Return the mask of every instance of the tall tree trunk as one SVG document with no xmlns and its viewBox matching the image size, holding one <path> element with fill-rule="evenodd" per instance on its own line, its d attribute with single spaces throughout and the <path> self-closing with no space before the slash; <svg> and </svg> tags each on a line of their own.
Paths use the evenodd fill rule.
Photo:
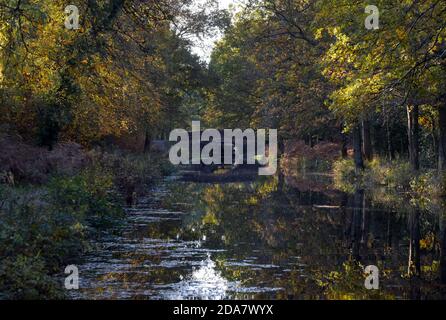
<svg viewBox="0 0 446 320">
<path fill-rule="evenodd" d="M 386 130 L 387 142 L 387 146 L 388 160 L 391 161 L 393 160 L 393 153 L 392 142 L 390 128 L 388 120 L 386 122 Z"/>
<path fill-rule="evenodd" d="M 360 189 L 356 189 L 353 199 L 353 210 L 351 235 L 352 247 L 352 254 L 355 260 L 360 261 L 360 252 L 363 228 L 362 227 L 363 223 L 364 209 L 364 190 Z"/>
<path fill-rule="evenodd" d="M 363 147 L 363 152 L 365 159 L 369 161 L 373 160 L 373 148 L 371 138 L 370 122 L 368 120 L 364 120 L 362 123 L 363 144 L 362 149 Z"/>
<path fill-rule="evenodd" d="M 409 250 L 408 275 L 419 277 L 421 273 L 421 268 L 420 245 L 420 241 L 421 237 L 420 230 L 420 212 L 418 208 L 414 208 L 410 214 L 409 219 L 410 239 Z"/>
<path fill-rule="evenodd" d="M 441 171 L 445 171 L 446 169 L 446 104 L 439 108 L 439 144 L 438 142 L 439 158 L 438 160 L 439 164 L 439 170 Z"/>
<path fill-rule="evenodd" d="M 368 200 L 364 192 L 363 192 L 362 212 L 362 216 L 361 237 L 361 245 L 365 248 L 367 248 L 368 241 L 369 239 L 370 217 L 370 212 L 368 209 Z"/>
<path fill-rule="evenodd" d="M 407 106 L 408 133 L 410 163 L 413 170 L 417 172 L 420 168 L 419 157 L 419 106 Z"/>
<path fill-rule="evenodd" d="M 364 163 L 362 153 L 362 144 L 361 131 L 359 126 L 356 126 L 353 130 L 353 136 L 354 156 L 355 166 L 356 170 L 360 170 L 364 169 Z"/>
<path fill-rule="evenodd" d="M 348 158 L 348 139 L 344 136 L 343 135 L 343 140 L 341 150 L 341 154 L 343 159 L 344 159 Z"/>
<path fill-rule="evenodd" d="M 148 153 L 150 151 L 151 147 L 151 142 L 152 138 L 150 133 L 148 129 L 147 128 L 145 134 L 144 149 L 144 153 Z"/>
<path fill-rule="evenodd" d="M 432 131 L 431 134 L 432 140 L 432 144 L 434 152 L 434 154 L 438 155 L 439 153 L 438 143 L 437 131 L 435 121 L 433 121 Z M 438 156 L 435 161 L 436 161 L 436 166 L 438 169 Z"/>
<path fill-rule="evenodd" d="M 392 265 L 395 269 L 400 268 L 400 260 L 399 253 L 401 237 L 400 218 L 395 218 L 397 217 L 389 212 L 389 216 L 391 220 L 392 240 L 391 238 Z"/>
</svg>

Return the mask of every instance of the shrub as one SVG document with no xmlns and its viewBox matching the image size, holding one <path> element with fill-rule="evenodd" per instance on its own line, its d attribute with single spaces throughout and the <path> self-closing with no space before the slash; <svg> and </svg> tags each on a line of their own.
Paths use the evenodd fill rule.
<svg viewBox="0 0 446 320">
<path fill-rule="evenodd" d="M 15 256 L 3 259 L 0 265 L 0 287 L 2 290 L 0 293 L 0 299 L 58 299 L 63 298 L 63 293 L 60 284 L 47 274 L 45 260 L 41 257 L 31 257 L 20 254 Z"/>
<path fill-rule="evenodd" d="M 340 145 L 333 143 L 322 142 L 312 147 L 306 145 L 304 141 L 298 140 L 290 140 L 285 143 L 285 152 L 281 160 L 281 165 L 287 175 L 295 175 L 299 171 L 309 171 L 323 172 L 330 169 L 332 161 L 339 158 Z"/>
<path fill-rule="evenodd" d="M 411 179 L 414 175 L 409 163 L 401 161 L 395 161 L 391 163 L 384 163 L 378 158 L 376 158 L 372 161 L 367 163 L 367 167 L 364 173 L 364 185 L 368 187 L 385 186 L 394 189 L 408 190 Z"/>
<path fill-rule="evenodd" d="M 351 159 L 341 159 L 334 162 L 333 165 L 334 183 L 337 188 L 346 192 L 354 192 L 355 188 L 354 186 L 361 178 L 356 174 L 354 161 Z"/>
<path fill-rule="evenodd" d="M 119 204 L 119 196 L 114 189 L 113 176 L 99 167 L 92 167 L 85 170 L 79 175 L 72 177 L 56 177 L 51 180 L 48 186 L 49 194 L 49 200 L 53 205 L 57 211 L 61 211 L 70 215 L 76 215 L 78 220 L 82 221 L 85 220 L 94 228 L 100 228 L 111 225 L 116 219 L 123 216 L 123 212 Z"/>
<path fill-rule="evenodd" d="M 20 183 L 27 183 L 42 184 L 47 182 L 52 175 L 74 175 L 87 165 L 87 158 L 80 145 L 73 143 L 63 143 L 56 145 L 53 151 L 46 150 L 48 149 L 31 146 L 23 142 L 17 137 L 14 138 L 5 136 L 0 136 L 0 150 L 3 150 L 0 154 L 0 182 L 11 184 L 11 182 Z"/>
<path fill-rule="evenodd" d="M 378 187 L 385 187 L 392 190 L 409 191 L 412 189 L 411 185 L 415 174 L 412 170 L 409 163 L 401 161 L 395 161 L 390 164 L 388 163 L 383 163 L 378 157 L 372 161 L 367 163 L 366 169 L 358 173 L 355 172 L 355 166 L 352 159 L 342 159 L 334 162 L 333 166 L 333 170 L 335 186 L 340 189 L 347 192 L 354 191 L 356 187 L 367 189 L 372 189 Z"/>
<path fill-rule="evenodd" d="M 113 178 L 114 185 L 117 186 L 118 190 L 125 198 L 127 203 L 131 205 L 138 195 L 142 195 L 148 191 L 150 185 L 164 176 L 173 172 L 173 165 L 154 156 L 135 154 L 125 154 L 121 152 L 105 153 L 94 151 L 90 153 L 91 162 L 101 167 L 103 171 L 109 172 Z"/>
<path fill-rule="evenodd" d="M 37 190 L 2 189 L 3 204 L 0 203 L 0 290 L 5 298 L 21 299 L 56 298 L 62 296 L 62 284 L 55 282 L 52 276 L 62 271 L 64 266 L 76 261 L 82 252 L 88 249 L 88 237 L 98 229 L 108 226 L 119 218 L 123 216 L 123 210 L 117 205 L 116 194 L 113 190 L 113 181 L 111 176 L 98 168 L 92 167 L 73 177 L 55 177 L 51 179 L 47 187 Z"/>
<path fill-rule="evenodd" d="M 76 256 L 85 248 L 85 232 L 76 215 L 59 212 L 49 205 L 41 202 L 36 198 L 25 195 L 10 199 L 6 205 L 1 208 L 0 213 L 1 226 L 0 231 L 0 291 L 9 298 L 20 299 L 51 298 L 60 296 L 59 288 L 49 276 L 60 271 L 60 266 L 68 261 L 71 257 Z"/>
<path fill-rule="evenodd" d="M 411 179 L 410 184 L 410 191 L 412 198 L 412 202 L 416 202 L 414 204 L 424 208 L 436 199 L 442 197 L 442 189 L 443 185 L 441 180 L 441 176 L 438 176 L 437 172 L 427 172 L 415 177 Z"/>
</svg>

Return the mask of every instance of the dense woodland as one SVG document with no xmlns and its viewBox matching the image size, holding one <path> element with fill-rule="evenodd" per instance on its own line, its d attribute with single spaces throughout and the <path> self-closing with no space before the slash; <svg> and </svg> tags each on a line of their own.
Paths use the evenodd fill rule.
<svg viewBox="0 0 446 320">
<path fill-rule="evenodd" d="M 319 141 L 334 140 L 355 147 L 357 167 L 363 167 L 363 156 L 370 161 L 375 153 L 389 158 L 408 157 L 415 171 L 421 166 L 445 168 L 446 123 L 443 75 L 445 52 L 444 36 L 445 4 L 441 1 L 378 1 L 375 5 L 380 9 L 379 30 L 368 30 L 364 25 L 366 3 L 361 1 L 248 1 L 232 19 L 229 12 L 219 11 L 216 1 L 210 1 L 197 10 L 192 8 L 193 1 L 79 1 L 80 30 L 67 30 L 63 22 L 66 17 L 64 1 L 2 1 L 1 8 L 1 121 L 3 129 L 16 132 L 28 140 L 51 148 L 58 140 L 73 141 L 89 146 L 110 137 L 141 135 L 147 136 L 146 149 L 154 137 L 163 136 L 173 128 L 186 126 L 191 118 L 199 118 L 214 127 L 265 127 L 278 128 L 282 139 L 305 139 L 310 145 Z M 189 52 L 195 39 L 218 31 L 224 31 L 224 37 L 217 45 L 208 66 Z"/>
<path fill-rule="evenodd" d="M 438 184 L 435 195 L 444 195 L 444 172 L 446 164 L 446 2 L 442 0 L 377 0 L 373 3 L 379 10 L 379 29 L 366 29 L 366 8 L 370 1 L 344 0 L 246 0 L 235 10 L 220 10 L 217 0 L 207 0 L 199 5 L 193 0 L 66 0 L 0 0 L 0 195 L 0 211 L 5 222 L 0 237 L 3 241 L 1 248 L 0 287 L 7 288 L 0 297 L 58 297 L 47 276 L 85 249 L 78 239 L 89 239 L 92 231 L 110 223 L 103 211 L 119 216 L 123 213 L 116 205 L 119 197 L 129 205 L 146 186 L 172 170 L 157 154 L 151 142 L 166 138 L 174 128 L 188 128 L 192 120 L 200 120 L 208 128 L 271 128 L 279 130 L 279 146 L 284 165 L 291 141 L 298 141 L 310 155 L 322 145 L 335 146 L 335 154 L 323 170 L 336 173 L 348 170 L 353 172 L 354 190 L 360 188 L 355 177 L 375 166 L 408 167 L 401 175 L 407 185 L 396 181 L 393 187 L 420 189 L 431 196 L 430 189 L 409 179 L 429 172 L 429 182 Z M 220 32 L 224 36 L 216 43 L 209 62 L 192 53 L 194 44 Z M 80 11 L 79 30 L 65 27 L 67 5 L 76 5 Z M 36 274 L 42 275 L 31 290 L 14 295 L 14 290 L 34 279 Z M 29 211 L 49 213 L 36 220 L 29 220 Z M 47 238 L 61 244 L 48 249 Z M 379 171 L 382 176 L 375 179 L 385 180 L 390 171 Z M 34 256 L 43 247 L 47 248 L 47 255 Z M 60 211 L 69 216 L 60 223 Z M 7 275 L 10 270 L 22 270 L 13 276 Z M 281 168 L 286 174 L 291 168 Z"/>
<path fill-rule="evenodd" d="M 238 16 L 214 52 L 210 70 L 218 75 L 220 83 L 216 90 L 211 92 L 210 105 L 206 113 L 208 119 L 215 119 L 215 113 L 220 124 L 234 123 L 240 126 L 240 118 L 245 124 L 279 128 L 283 139 L 297 138 L 306 140 L 309 144 L 322 140 L 337 140 L 354 146 L 357 167 L 364 167 L 363 158 L 371 160 L 375 154 L 392 159 L 398 157 L 409 158 L 414 171 L 421 165 L 444 169 L 445 130 L 443 70 L 445 50 L 444 37 L 444 24 L 445 4 L 440 1 L 379 1 L 375 3 L 380 10 L 380 30 L 369 30 L 364 27 L 365 13 L 365 1 L 260 1 Z"/>
</svg>

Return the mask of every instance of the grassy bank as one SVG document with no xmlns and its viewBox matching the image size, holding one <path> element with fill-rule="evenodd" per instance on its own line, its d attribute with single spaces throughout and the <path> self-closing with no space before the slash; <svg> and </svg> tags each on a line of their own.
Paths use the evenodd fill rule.
<svg viewBox="0 0 446 320">
<path fill-rule="evenodd" d="M 439 174 L 437 170 L 431 169 L 427 169 L 416 172 L 411 169 L 410 164 L 406 161 L 394 161 L 390 163 L 378 158 L 367 163 L 364 170 L 356 171 L 353 159 L 341 159 L 334 162 L 333 167 L 334 182 L 336 187 L 347 192 L 353 192 L 359 188 L 366 190 L 384 188 L 393 192 L 410 195 L 416 197 L 422 197 L 431 199 L 444 197 L 445 193 L 444 186 L 445 179 L 444 175 Z"/>
<path fill-rule="evenodd" d="M 57 276 L 63 273 L 66 266 L 80 261 L 81 255 L 90 249 L 89 243 L 92 238 L 100 236 L 101 232 L 117 223 L 125 217 L 124 206 L 135 202 L 138 197 L 149 190 L 150 186 L 163 176 L 170 173 L 171 169 L 160 157 L 129 154 L 123 152 L 107 153 L 91 151 L 77 157 L 83 157 L 82 165 L 72 166 L 73 162 L 63 160 L 51 169 L 38 172 L 39 164 L 36 165 L 32 175 L 26 174 L 26 165 L 12 167 L 2 171 L 3 181 L 0 188 L 0 299 L 47 299 L 64 298 L 65 292 L 63 284 Z M 14 170 L 22 175 L 13 174 Z"/>
<path fill-rule="evenodd" d="M 341 158 L 339 152 L 339 146 L 328 144 L 312 147 L 307 146 L 302 142 L 297 141 L 289 145 L 281 160 L 281 169 L 290 184 L 300 190 L 325 190 L 328 186 L 333 189 L 352 194 L 360 190 L 367 191 L 371 198 L 376 200 L 376 204 L 381 204 L 391 207 L 400 208 L 407 205 L 418 208 L 424 208 L 431 207 L 437 209 L 446 196 L 446 176 L 435 169 L 424 168 L 418 171 L 412 170 L 408 159 L 396 159 L 389 161 L 376 156 L 374 160 L 366 162 L 364 170 L 356 170 L 353 158 Z"/>
</svg>

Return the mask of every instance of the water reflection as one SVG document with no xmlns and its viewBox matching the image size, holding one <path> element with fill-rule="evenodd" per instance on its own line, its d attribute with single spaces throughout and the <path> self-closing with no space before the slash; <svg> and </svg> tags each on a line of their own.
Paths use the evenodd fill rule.
<svg viewBox="0 0 446 320">
<path fill-rule="evenodd" d="M 165 299 L 184 300 L 200 299 L 201 300 L 222 300 L 227 296 L 228 286 L 236 286 L 236 283 L 229 284 L 226 279 L 222 277 L 220 272 L 216 268 L 215 262 L 211 260 L 210 255 L 208 255 L 207 259 L 201 262 L 199 267 L 193 270 L 192 274 L 185 279 L 172 285 L 161 285 L 156 287 L 162 294 L 161 298 Z"/>
<path fill-rule="evenodd" d="M 406 299 L 445 298 L 446 262 L 446 227 L 443 204 L 438 202 L 423 203 L 400 194 L 392 194 L 385 190 L 368 190 L 356 189 L 349 195 L 333 187 L 328 176 L 317 175 L 290 179 L 260 178 L 254 181 L 239 183 L 195 183 L 188 181 L 169 180 L 144 203 L 129 211 L 128 223 L 107 240 L 102 239 L 80 269 L 84 277 L 84 289 L 74 298 L 225 299 Z M 376 265 L 380 270 L 380 291 L 370 291 L 365 288 L 363 268 L 368 265 Z"/>
</svg>

